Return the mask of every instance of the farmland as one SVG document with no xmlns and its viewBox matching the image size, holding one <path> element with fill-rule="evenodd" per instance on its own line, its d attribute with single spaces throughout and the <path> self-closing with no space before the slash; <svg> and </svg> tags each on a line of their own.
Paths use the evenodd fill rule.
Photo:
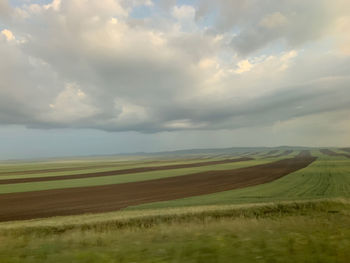
<svg viewBox="0 0 350 263">
<path fill-rule="evenodd" d="M 233 259 L 242 262 L 346 262 L 350 259 L 349 244 L 349 203 L 343 200 L 326 201 L 256 206 L 221 206 L 181 209 L 154 210 L 135 213 L 129 212 L 115 213 L 58 218 L 44 220 L 3 224 L 0 231 L 0 262 L 229 262 Z"/>
<path fill-rule="evenodd" d="M 190 0 L 0 0 L 0 263 L 251 263 L 350 263 L 350 0 L 318 1 Z"/>
<path fill-rule="evenodd" d="M 154 156 L 138 156 L 61 160 L 46 160 L 38 162 L 3 162 L 0 166 L 0 246 L 0 262 L 62 262 L 70 259 L 74 262 L 170 262 L 203 262 L 227 262 L 232 256 L 240 262 L 348 262 L 350 254 L 346 248 L 350 243 L 350 234 L 348 230 L 350 207 L 350 160 L 347 149 L 314 149 L 272 148 L 266 149 L 246 149 L 239 152 L 215 152 Z"/>
<path fill-rule="evenodd" d="M 319 154 L 318 159 L 306 168 L 292 173 L 270 183 L 231 191 L 227 191 L 204 196 L 181 199 L 173 201 L 148 204 L 136 207 L 139 208 L 157 208 L 166 207 L 189 206 L 205 204 L 255 203 L 258 202 L 272 202 L 290 200 L 299 200 L 323 198 L 346 197 L 350 198 L 350 159 L 330 157 Z"/>
</svg>

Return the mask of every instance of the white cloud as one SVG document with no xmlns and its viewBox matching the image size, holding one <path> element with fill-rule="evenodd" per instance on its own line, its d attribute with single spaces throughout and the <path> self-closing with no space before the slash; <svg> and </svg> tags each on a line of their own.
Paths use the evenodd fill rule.
<svg viewBox="0 0 350 263">
<path fill-rule="evenodd" d="M 195 15 L 195 10 L 193 6 L 186 5 L 182 5 L 180 6 L 174 6 L 173 9 L 172 14 L 176 19 L 181 20 L 193 20 Z"/>
<path fill-rule="evenodd" d="M 92 128 L 110 131 L 136 131 L 145 133 L 176 130 L 200 130 L 231 129 L 269 125 L 294 118 L 343 110 L 350 105 L 347 87 L 350 64 L 347 47 L 348 16 L 339 9 L 329 8 L 330 4 L 313 1 L 280 1 L 253 8 L 257 1 L 210 1 L 209 6 L 213 5 L 222 11 L 220 18 L 215 16 L 216 10 L 203 10 L 202 1 L 197 6 L 181 5 L 170 5 L 160 11 L 148 1 L 114 1 L 110 0 L 78 1 L 56 0 L 46 5 L 26 5 L 14 8 L 5 22 L 5 29 L 1 30 L 0 53 L 0 123 L 5 124 L 13 123 L 37 128 L 60 127 Z M 133 7 L 147 4 L 151 14 L 143 18 L 133 17 Z M 302 11 L 295 14 L 299 7 Z"/>
<path fill-rule="evenodd" d="M 334 21 L 340 16 L 349 14 L 349 2 L 345 0 L 336 0 L 331 3 L 327 0 L 312 0 L 306 1 L 298 0 L 294 1 L 284 0 L 278 0 L 261 3 L 254 0 L 232 1 L 220 0 L 216 1 L 204 0 L 199 3 L 198 11 L 196 14 L 197 20 L 205 19 L 209 17 L 214 20 L 213 29 L 219 32 L 226 32 L 234 29 L 237 33 L 233 38 L 231 45 L 241 56 L 248 56 L 265 48 L 276 43 L 295 49 L 311 41 L 315 41 L 325 39 L 328 35 Z M 212 11 L 219 13 L 219 15 L 212 17 Z"/>
<path fill-rule="evenodd" d="M 194 123 L 189 119 L 179 119 L 181 120 L 176 120 L 168 122 L 165 123 L 164 126 L 165 129 L 175 130 L 190 129 L 198 129 L 206 126 L 206 124 L 204 123 Z"/>
<path fill-rule="evenodd" d="M 68 124 L 80 120 L 89 118 L 97 114 L 99 111 L 95 106 L 91 105 L 89 97 L 86 95 L 76 83 L 66 83 L 64 90 L 60 92 L 53 102 L 54 103 L 49 104 L 50 109 L 43 117 L 45 121 L 60 124 Z"/>
<path fill-rule="evenodd" d="M 349 35 L 350 29 L 350 15 L 348 16 L 343 16 L 337 19 L 335 23 L 335 30 L 334 35 L 335 33 L 336 43 L 337 47 L 342 54 L 345 55 L 350 55 L 350 33 Z"/>
<path fill-rule="evenodd" d="M 45 10 L 46 9 L 50 9 L 51 7 L 54 11 L 58 11 L 60 9 L 61 5 L 61 0 L 53 0 L 50 4 L 44 5 Z"/>
<path fill-rule="evenodd" d="M 238 67 L 234 72 L 238 74 L 241 74 L 245 72 L 250 71 L 253 67 L 253 65 L 247 60 L 242 60 L 237 63 L 237 67 Z"/>
<path fill-rule="evenodd" d="M 15 40 L 15 37 L 11 31 L 7 29 L 5 29 L 1 31 L 1 34 L 5 37 L 7 41 L 10 41 Z"/>
<path fill-rule="evenodd" d="M 262 19 L 259 24 L 261 26 L 268 28 L 275 28 L 284 26 L 288 23 L 288 19 L 282 14 L 279 12 L 274 12 L 276 13 L 269 14 L 262 18 Z"/>
<path fill-rule="evenodd" d="M 119 124 L 123 125 L 128 124 L 136 124 L 140 122 L 142 123 L 143 122 L 147 121 L 149 117 L 146 108 L 140 105 L 137 105 L 127 101 L 128 100 L 118 98 L 114 100 L 116 112 L 121 112 L 117 114 L 117 118 L 113 119 L 115 121 Z"/>
</svg>

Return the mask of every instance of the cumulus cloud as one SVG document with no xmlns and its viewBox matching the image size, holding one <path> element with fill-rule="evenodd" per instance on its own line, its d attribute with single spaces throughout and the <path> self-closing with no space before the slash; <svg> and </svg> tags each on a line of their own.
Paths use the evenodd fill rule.
<svg viewBox="0 0 350 263">
<path fill-rule="evenodd" d="M 284 0 L 278 1 L 266 1 L 262 3 L 255 0 L 229 1 L 224 0 L 214 1 L 206 0 L 202 2 L 196 14 L 198 20 L 203 19 L 211 14 L 213 9 L 217 11 L 213 27 L 216 31 L 223 32 L 230 30 L 237 32 L 232 38 L 231 46 L 242 56 L 246 56 L 278 41 L 290 48 L 300 47 L 304 44 L 327 36 L 334 28 L 337 18 L 344 16 L 349 16 L 350 5 L 348 1 L 340 0 L 336 0 L 331 2 L 327 0 L 293 1 Z"/>
<path fill-rule="evenodd" d="M 11 41 L 15 39 L 14 35 L 13 34 L 10 30 L 5 29 L 1 31 L 2 36 L 3 36 L 5 37 L 7 41 Z"/>
<path fill-rule="evenodd" d="M 276 13 L 269 14 L 262 18 L 262 19 L 259 24 L 261 26 L 267 28 L 276 28 L 285 26 L 288 22 L 288 19 L 283 15 L 279 12 L 274 12 Z"/>
<path fill-rule="evenodd" d="M 193 6 L 185 5 L 181 5 L 183 6 L 174 6 L 173 9 L 172 13 L 175 18 L 179 20 L 191 20 L 194 18 L 195 14 L 195 10 Z"/>
<path fill-rule="evenodd" d="M 89 99 L 85 93 L 74 83 L 66 83 L 64 90 L 60 92 L 54 100 L 49 106 L 51 110 L 47 112 L 42 116 L 44 121 L 50 122 L 69 123 L 83 120 L 92 116 L 94 116 L 100 111 L 95 106 L 90 104 Z"/>
<path fill-rule="evenodd" d="M 350 61 L 347 38 L 342 36 L 348 28 L 348 17 L 341 7 L 349 5 L 344 1 L 270 1 L 263 4 L 259 1 L 201 1 L 196 5 L 178 5 L 173 1 L 168 1 L 159 7 L 150 1 L 97 0 L 87 1 L 69 0 L 57 0 L 44 4 L 26 3 L 20 6 L 12 7 L 2 0 L 0 4 L 0 13 L 4 19 L 5 27 L 0 29 L 0 124 L 17 124 L 37 128 L 67 127 L 74 128 L 90 128 L 111 131 L 134 131 L 149 133 L 164 131 L 234 129 L 286 123 L 299 118 L 350 109 L 349 77 Z M 135 7 L 156 10 L 162 8 L 162 13 L 152 13 L 144 18 L 132 17 Z M 164 21 L 161 26 L 157 21 Z"/>
<path fill-rule="evenodd" d="M 240 74 L 251 70 L 253 66 L 248 60 L 241 60 L 241 61 L 237 63 L 238 69 L 234 71 L 236 72 L 234 73 L 236 73 Z"/>
</svg>

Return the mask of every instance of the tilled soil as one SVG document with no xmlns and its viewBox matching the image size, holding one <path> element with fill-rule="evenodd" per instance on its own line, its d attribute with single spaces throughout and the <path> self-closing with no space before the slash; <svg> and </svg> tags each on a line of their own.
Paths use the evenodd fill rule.
<svg viewBox="0 0 350 263">
<path fill-rule="evenodd" d="M 66 172 L 77 171 L 87 169 L 96 169 L 110 167 L 116 167 L 121 164 L 119 163 L 105 163 L 107 164 L 90 165 L 73 167 L 69 167 L 51 168 L 42 169 L 30 170 L 10 171 L 1 171 L 0 174 L 0 179 L 1 177 L 2 176 L 14 175 L 37 174 L 45 173 L 58 172 Z"/>
<path fill-rule="evenodd" d="M 41 177 L 23 178 L 11 179 L 6 179 L 0 180 L 0 185 L 3 184 L 28 183 L 29 182 L 50 181 L 59 180 L 76 179 L 93 177 L 108 176 L 137 173 L 165 170 L 189 168 L 205 166 L 222 164 L 253 160 L 253 158 L 247 157 L 241 157 L 243 158 L 230 159 L 202 162 L 182 164 L 167 165 L 163 166 L 140 167 L 125 169 L 108 171 L 88 173 L 77 174 L 69 175 L 53 176 Z"/>
<path fill-rule="evenodd" d="M 57 172 L 64 172 L 77 171 L 87 169 L 95 169 L 111 167 L 117 167 L 122 163 L 118 162 L 108 162 L 108 163 L 89 165 L 84 166 L 68 167 L 51 168 L 41 169 L 30 170 L 10 171 L 0 171 L 0 179 L 2 175 L 3 176 L 15 175 L 36 174 L 46 173 Z M 139 165 L 146 164 L 160 164 L 165 161 L 145 161 L 141 163 L 139 163 Z M 203 158 L 199 158 L 202 159 L 209 159 L 212 157 L 205 157 Z"/>
<path fill-rule="evenodd" d="M 350 154 L 340 153 L 338 153 L 328 149 L 320 149 L 320 152 L 327 155 L 332 156 L 341 156 L 345 157 L 350 158 Z"/>
<path fill-rule="evenodd" d="M 306 167 L 317 159 L 312 157 L 308 151 L 302 151 L 298 156 L 266 164 L 232 170 L 209 171 L 179 176 L 146 181 L 111 185 L 40 191 L 8 194 L 4 194 L 0 195 L 0 221 L 4 221 L 28 219 L 40 218 L 54 216 L 113 211 L 133 205 L 159 201 L 163 201 L 230 190 L 270 182 L 295 171 Z"/>
</svg>

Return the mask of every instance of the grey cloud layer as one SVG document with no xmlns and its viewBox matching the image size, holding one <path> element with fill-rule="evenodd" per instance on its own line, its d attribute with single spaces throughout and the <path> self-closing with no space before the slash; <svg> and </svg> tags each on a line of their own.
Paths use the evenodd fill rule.
<svg viewBox="0 0 350 263">
<path fill-rule="evenodd" d="M 245 56 L 255 51 L 265 47 L 275 41 L 280 40 L 289 47 L 299 47 L 306 42 L 318 39 L 328 34 L 330 27 L 335 21 L 339 17 L 343 15 L 349 15 L 350 9 L 349 4 L 342 0 L 331 1 L 327 0 L 313 0 L 305 1 L 301 0 L 291 1 L 287 0 L 275 1 L 244 0 L 240 1 L 230 0 L 232 1 L 223 0 L 215 1 L 205 0 L 200 2 L 200 6 L 196 15 L 198 20 L 206 16 L 215 9 L 219 13 L 215 18 L 215 23 L 214 28 L 220 32 L 225 32 L 232 29 L 236 34 L 232 39 L 231 45 L 237 50 L 239 54 Z"/>
<path fill-rule="evenodd" d="M 36 128 L 70 127 L 75 128 L 92 128 L 110 131 L 137 131 L 147 133 L 178 130 L 195 130 L 234 129 L 244 127 L 262 126 L 320 113 L 350 109 L 349 73 L 350 57 L 338 54 L 338 50 L 320 47 L 315 59 L 315 51 L 306 49 L 303 44 L 309 41 L 322 41 L 322 37 L 330 33 L 326 25 L 344 15 L 329 7 L 329 1 L 278 1 L 271 1 L 259 6 L 258 1 L 215 1 L 215 6 L 221 13 L 210 30 L 199 25 L 209 16 L 214 1 L 204 1 L 198 6 L 179 9 L 182 13 L 177 17 L 172 16 L 174 4 L 171 0 L 162 7 L 169 17 L 159 17 L 156 13 L 145 19 L 136 19 L 129 15 L 135 3 L 128 1 L 89 1 L 90 5 L 81 5 L 79 0 L 54 1 L 48 6 L 29 5 L 11 10 L 5 0 L 0 0 L 0 14 L 6 27 L 16 38 L 11 40 L 4 30 L 0 35 L 0 124 L 18 124 Z M 284 51 L 269 51 L 269 55 L 254 55 L 254 51 L 267 47 L 273 42 L 281 39 L 288 43 Z M 167 22 L 158 27 L 149 20 L 162 20 Z M 148 1 L 139 1 L 140 5 L 150 5 Z M 191 9 L 196 10 L 196 15 L 192 17 Z"/>
</svg>

